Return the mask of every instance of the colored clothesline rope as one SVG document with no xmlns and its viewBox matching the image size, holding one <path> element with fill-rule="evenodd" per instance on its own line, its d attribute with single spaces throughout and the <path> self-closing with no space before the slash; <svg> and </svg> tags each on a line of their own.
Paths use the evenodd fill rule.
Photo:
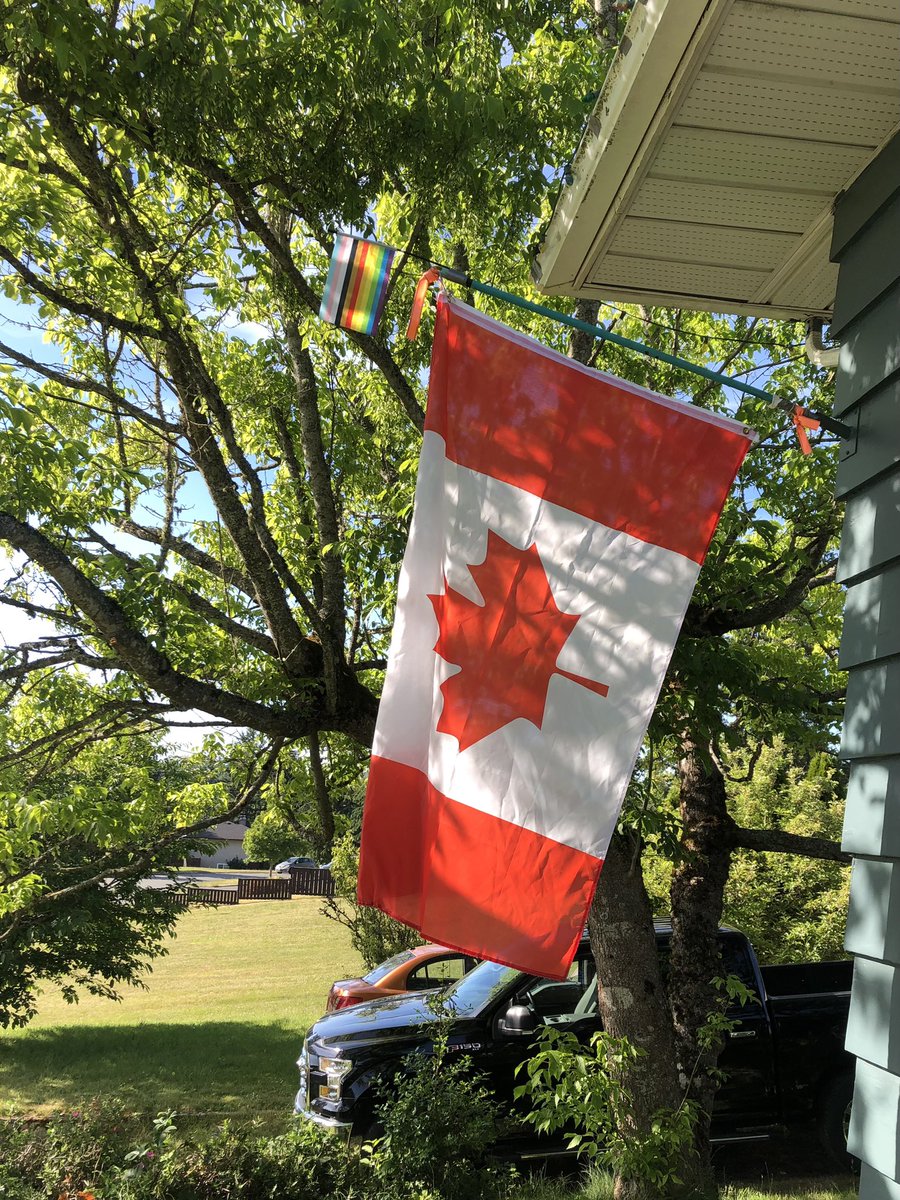
<svg viewBox="0 0 900 1200">
<path fill-rule="evenodd" d="M 735 333 L 728 334 L 719 332 L 700 333 L 687 328 L 677 328 L 664 322 L 644 316 L 636 317 L 625 308 L 607 301 L 597 300 L 599 306 L 626 318 L 639 319 L 641 323 L 659 329 L 679 338 L 691 338 L 705 346 L 715 342 L 733 342 L 748 347 L 770 350 L 795 350 L 803 347 L 805 339 L 790 343 L 758 341 L 744 337 Z M 434 266 L 452 273 L 456 268 L 445 267 L 429 257 L 409 250 L 401 250 L 395 247 L 389 247 L 397 253 L 429 266 Z"/>
<path fill-rule="evenodd" d="M 812 450 L 805 430 L 822 428 L 842 438 L 850 438 L 853 432 L 848 425 L 828 415 L 817 412 L 807 412 L 804 407 L 787 398 L 777 396 L 757 386 L 624 336 L 597 324 L 590 323 L 472 278 L 463 272 L 447 267 L 434 265 L 419 280 L 410 325 L 417 329 L 425 295 L 430 284 L 439 280 L 455 283 L 471 290 L 518 307 L 650 358 L 687 371 L 719 385 L 728 387 L 761 400 L 786 413 L 790 417 L 804 455 Z M 408 331 L 408 336 L 415 337 L 415 332 Z"/>
</svg>

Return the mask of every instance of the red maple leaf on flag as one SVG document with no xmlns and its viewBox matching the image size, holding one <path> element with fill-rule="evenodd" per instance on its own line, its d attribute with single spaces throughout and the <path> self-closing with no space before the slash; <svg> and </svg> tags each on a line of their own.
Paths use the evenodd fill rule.
<svg viewBox="0 0 900 1200">
<path fill-rule="evenodd" d="M 443 708 L 436 729 L 456 737 L 461 751 L 516 719 L 522 717 L 541 729 L 550 679 L 557 674 L 606 697 L 608 686 L 558 668 L 555 661 L 581 615 L 562 612 L 556 604 L 536 544 L 520 550 L 489 529 L 485 561 L 468 569 L 483 599 L 482 605 L 449 587 L 445 578 L 443 594 L 429 595 L 440 630 L 434 649 L 440 657 L 461 670 L 442 684 Z"/>
</svg>

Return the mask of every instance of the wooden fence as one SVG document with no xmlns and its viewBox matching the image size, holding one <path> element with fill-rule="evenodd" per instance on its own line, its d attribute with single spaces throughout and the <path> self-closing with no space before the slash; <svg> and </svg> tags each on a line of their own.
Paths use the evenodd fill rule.
<svg viewBox="0 0 900 1200">
<path fill-rule="evenodd" d="M 291 879 L 277 878 L 240 877 L 238 881 L 237 894 L 240 900 L 269 899 L 282 899 L 289 900 L 291 896 Z"/>
<path fill-rule="evenodd" d="M 332 897 L 335 890 L 333 877 L 329 869 L 298 868 L 289 870 L 289 883 L 291 894 L 297 895 Z"/>
<path fill-rule="evenodd" d="M 173 903 L 186 906 L 191 904 L 226 905 L 237 905 L 239 898 L 239 892 L 235 889 L 211 887 L 200 887 L 188 886 L 180 890 L 169 892 Z"/>
</svg>

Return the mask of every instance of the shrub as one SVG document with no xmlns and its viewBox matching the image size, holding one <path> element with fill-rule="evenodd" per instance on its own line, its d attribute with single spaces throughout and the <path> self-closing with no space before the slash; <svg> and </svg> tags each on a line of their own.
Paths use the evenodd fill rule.
<svg viewBox="0 0 900 1200">
<path fill-rule="evenodd" d="M 384 1137 L 370 1147 L 349 1146 L 314 1125 L 299 1121 L 279 1136 L 264 1136 L 254 1129 L 225 1124 L 215 1134 L 195 1140 L 179 1139 L 174 1113 L 162 1113 L 152 1122 L 127 1114 L 120 1104 L 106 1102 L 52 1119 L 47 1126 L 19 1121 L 0 1122 L 0 1200 L 237 1200 L 451 1200 L 498 1200 L 511 1173 L 488 1165 L 485 1154 L 496 1136 L 496 1108 L 482 1083 L 462 1060 L 447 1062 L 445 1039 L 433 1057 L 413 1056 L 401 1080 L 399 1095 L 383 1112 Z"/>
<path fill-rule="evenodd" d="M 29 1123 L 14 1119 L 0 1121 L 0 1200 L 43 1200 L 44 1194 L 39 1185 L 39 1174 L 43 1159 L 43 1153 L 40 1145 L 41 1129 L 36 1138 L 36 1127 Z"/>
<path fill-rule="evenodd" d="M 342 924 L 350 931 L 351 943 L 369 969 L 385 961 L 399 952 L 421 944 L 423 940 L 416 931 L 375 909 L 356 904 L 356 894 L 359 858 L 359 851 L 352 834 L 348 833 L 335 842 L 331 871 L 335 886 L 335 896 L 325 902 L 321 911 L 326 916 Z"/>
<path fill-rule="evenodd" d="M 265 1198 L 269 1200 L 364 1200 L 372 1172 L 360 1160 L 358 1152 L 347 1148 L 329 1134 L 304 1122 L 298 1122 L 285 1133 L 274 1137 L 263 1137 L 227 1124 L 212 1138 L 199 1145 L 182 1147 L 179 1153 L 168 1157 L 162 1162 L 157 1187 L 165 1200 L 228 1200 Z"/>
<path fill-rule="evenodd" d="M 402 1074 L 395 1079 L 396 1094 L 381 1104 L 379 1111 L 383 1135 L 375 1141 L 369 1155 L 378 1185 L 374 1193 L 382 1200 L 475 1200 L 502 1195 L 510 1181 L 511 1171 L 489 1163 L 488 1152 L 497 1139 L 500 1110 L 480 1075 L 474 1073 L 469 1056 L 449 1059 L 446 1029 L 435 1039 L 433 1053 L 413 1053 L 407 1057 Z"/>
<path fill-rule="evenodd" d="M 120 1103 L 107 1101 L 91 1102 L 85 1109 L 56 1116 L 48 1123 L 43 1139 L 42 1151 L 43 1159 L 38 1178 L 47 1196 L 74 1195 L 81 1191 L 92 1191 L 123 1162 L 139 1131 L 137 1121 L 127 1114 Z"/>
<path fill-rule="evenodd" d="M 588 1050 L 573 1033 L 548 1026 L 538 1033 L 535 1054 L 516 1069 L 525 1075 L 525 1082 L 513 1091 L 517 1098 L 528 1097 L 533 1106 L 527 1118 L 539 1132 L 568 1134 L 567 1146 L 630 1181 L 638 1180 L 663 1190 L 671 1183 L 681 1184 L 678 1173 L 691 1150 L 698 1109 L 693 1101 L 685 1099 L 676 1110 L 661 1110 L 652 1118 L 649 1129 L 639 1133 L 629 1119 L 633 1101 L 623 1083 L 627 1065 L 647 1052 L 623 1038 L 615 1038 L 605 1032 L 594 1033 Z M 722 1020 L 717 1013 L 713 1020 L 714 1034 L 722 1029 Z"/>
</svg>

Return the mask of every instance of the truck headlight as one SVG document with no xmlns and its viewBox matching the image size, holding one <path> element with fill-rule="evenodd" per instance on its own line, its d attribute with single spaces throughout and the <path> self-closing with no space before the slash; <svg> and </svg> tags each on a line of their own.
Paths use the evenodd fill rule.
<svg viewBox="0 0 900 1200">
<path fill-rule="evenodd" d="M 319 1086 L 319 1099 L 335 1102 L 339 1102 L 341 1098 L 341 1088 L 343 1079 L 352 1068 L 352 1061 L 342 1058 L 332 1058 L 320 1057 L 319 1062 L 319 1071 L 325 1075 L 327 1084 Z"/>
</svg>

